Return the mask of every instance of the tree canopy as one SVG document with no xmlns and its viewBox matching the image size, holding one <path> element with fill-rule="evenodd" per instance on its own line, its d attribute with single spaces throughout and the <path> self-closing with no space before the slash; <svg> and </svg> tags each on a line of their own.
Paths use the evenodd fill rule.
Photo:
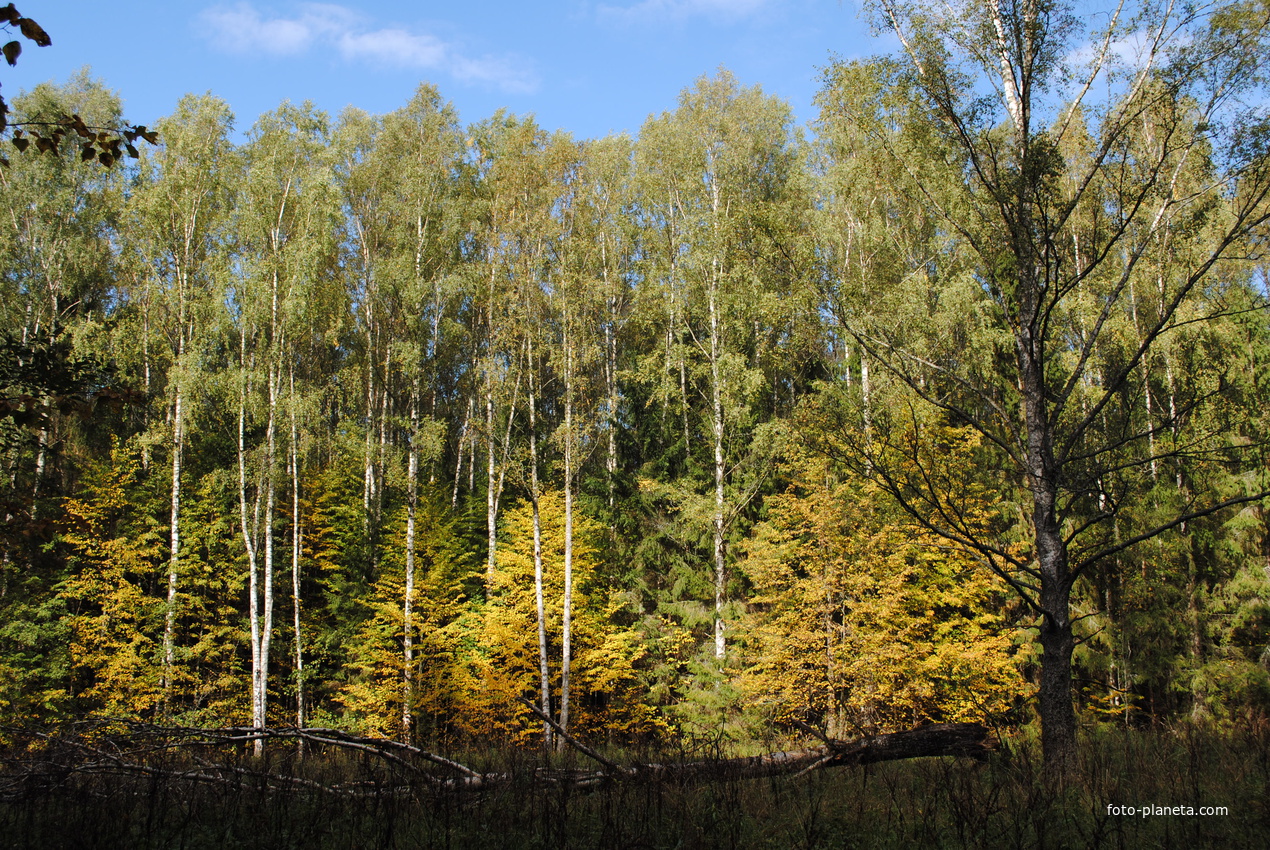
<svg viewBox="0 0 1270 850">
<path fill-rule="evenodd" d="M 3 491 L 6 519 L 0 561 L 0 713 L 28 721 L 99 712 L 190 725 L 321 726 L 416 741 L 550 742 L 555 735 L 745 739 L 772 723 L 808 723 L 834 738 L 944 721 L 1040 722 L 1047 760 L 1064 772 L 1081 722 L 1237 721 L 1270 711 L 1270 541 L 1265 520 L 1267 151 L 1263 5 L 1122 10 L 1088 28 L 1064 6 L 1021 4 L 876 5 L 877 16 L 901 36 L 902 55 L 829 66 L 811 127 L 795 128 L 787 104 L 723 71 L 697 81 L 634 137 L 581 140 L 503 112 L 466 125 L 430 84 L 387 116 L 282 103 L 235 142 L 231 109 L 213 96 L 187 97 L 158 126 L 165 142 L 110 170 L 84 157 L 17 157 L 0 173 Z M 117 124 L 118 99 L 84 75 L 15 100 L 15 114 L 81 115 L 92 126 Z"/>
</svg>

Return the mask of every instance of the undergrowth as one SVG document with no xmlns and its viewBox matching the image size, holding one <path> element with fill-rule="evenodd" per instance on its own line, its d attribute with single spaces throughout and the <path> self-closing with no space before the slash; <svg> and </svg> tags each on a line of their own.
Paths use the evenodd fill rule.
<svg viewBox="0 0 1270 850">
<path fill-rule="evenodd" d="M 180 779 L 175 774 L 198 765 L 189 752 L 155 756 L 153 776 L 74 774 L 28 787 L 0 803 L 0 847 L 11 848 L 353 848 L 630 848 L 1100 848 L 1264 848 L 1270 835 L 1270 731 L 1263 727 L 1224 731 L 1186 727 L 1163 731 L 1098 729 L 1083 736 L 1080 774 L 1060 790 L 1046 780 L 1035 739 L 1016 734 L 985 762 L 938 758 L 814 772 L 803 776 L 705 782 L 613 782 L 585 792 L 533 779 L 537 754 L 457 753 L 476 767 L 511 772 L 516 780 L 485 792 L 440 793 L 418 781 L 408 782 L 370 759 L 344 753 L 297 755 L 294 748 L 276 746 L 263 765 L 243 752 L 234 755 L 242 769 L 234 781 L 206 784 Z M 281 791 L 265 786 L 263 773 L 349 789 L 357 795 L 327 793 L 312 785 Z M 1140 814 L 1143 807 L 1226 807 L 1225 815 Z M 1133 815 L 1110 811 L 1108 807 L 1134 807 Z M 17 763 L 9 752 L 0 776 Z"/>
</svg>

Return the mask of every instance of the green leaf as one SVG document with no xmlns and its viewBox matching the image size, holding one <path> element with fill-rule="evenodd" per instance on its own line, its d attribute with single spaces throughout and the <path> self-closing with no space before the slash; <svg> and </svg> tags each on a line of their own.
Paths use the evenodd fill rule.
<svg viewBox="0 0 1270 850">
<path fill-rule="evenodd" d="M 0 49 L 9 65 L 14 66 L 21 52 L 21 45 L 19 41 L 14 40 L 7 43 Z"/>
</svg>

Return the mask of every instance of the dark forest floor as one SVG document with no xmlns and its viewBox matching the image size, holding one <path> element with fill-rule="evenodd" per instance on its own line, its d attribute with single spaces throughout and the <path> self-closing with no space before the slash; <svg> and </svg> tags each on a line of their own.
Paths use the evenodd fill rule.
<svg viewBox="0 0 1270 850">
<path fill-rule="evenodd" d="M 287 775 L 312 784 L 281 791 L 261 781 L 260 763 L 240 753 L 235 779 L 208 785 L 174 778 L 172 760 L 151 776 L 77 774 L 28 784 L 0 802 L 0 848 L 399 848 L 877 848 L 1263 848 L 1270 844 L 1270 730 L 1264 726 L 1220 731 L 1184 727 L 1172 730 L 1099 729 L 1083 736 L 1081 775 L 1059 792 L 1045 781 L 1034 739 L 1022 734 L 1006 738 L 1002 750 L 985 760 L 934 758 L 819 771 L 800 776 L 694 782 L 610 782 L 585 792 L 535 780 L 533 755 L 467 754 L 470 759 L 524 774 L 524 779 L 480 793 L 438 793 L 355 755 L 311 756 L 298 763 L 290 750 L 270 756 L 269 776 Z M 1201 807 L 1224 807 L 1225 813 L 1199 814 Z M 12 774 L 15 762 L 6 758 L 0 772 Z M 338 785 L 352 794 L 317 789 Z"/>
</svg>

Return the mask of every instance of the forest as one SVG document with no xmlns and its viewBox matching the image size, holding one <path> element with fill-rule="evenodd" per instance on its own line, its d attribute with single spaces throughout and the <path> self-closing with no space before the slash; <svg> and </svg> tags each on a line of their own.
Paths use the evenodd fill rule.
<svg viewBox="0 0 1270 850">
<path fill-rule="evenodd" d="M 1270 540 L 1266 443 L 1270 371 L 1270 130 L 1265 101 L 1270 12 L 1263 1 L 1112 22 L 1085 46 L 1071 10 L 1040 3 L 958 5 L 941 17 L 884 1 L 878 14 L 902 39 L 899 55 L 826 66 L 811 123 L 800 128 L 785 102 L 721 69 L 687 86 L 673 111 L 649 117 L 637 134 L 580 140 L 505 111 L 465 124 L 432 84 L 386 116 L 285 103 L 241 130 L 229 105 L 210 94 L 186 97 L 153 126 L 159 142 L 110 167 L 72 135 L 10 155 L 0 174 L 0 420 L 5 466 L 0 562 L 0 722 L 8 729 L 97 717 L 185 727 L 319 728 L 444 750 L 468 743 L 536 747 L 561 733 L 611 747 L 678 741 L 750 745 L 805 723 L 833 740 L 960 721 L 1038 730 L 1047 767 L 1070 770 L 1080 728 L 1263 725 L 1270 710 Z M 120 127 L 120 97 L 87 72 L 12 98 L 10 124 L 64 120 Z"/>
</svg>

